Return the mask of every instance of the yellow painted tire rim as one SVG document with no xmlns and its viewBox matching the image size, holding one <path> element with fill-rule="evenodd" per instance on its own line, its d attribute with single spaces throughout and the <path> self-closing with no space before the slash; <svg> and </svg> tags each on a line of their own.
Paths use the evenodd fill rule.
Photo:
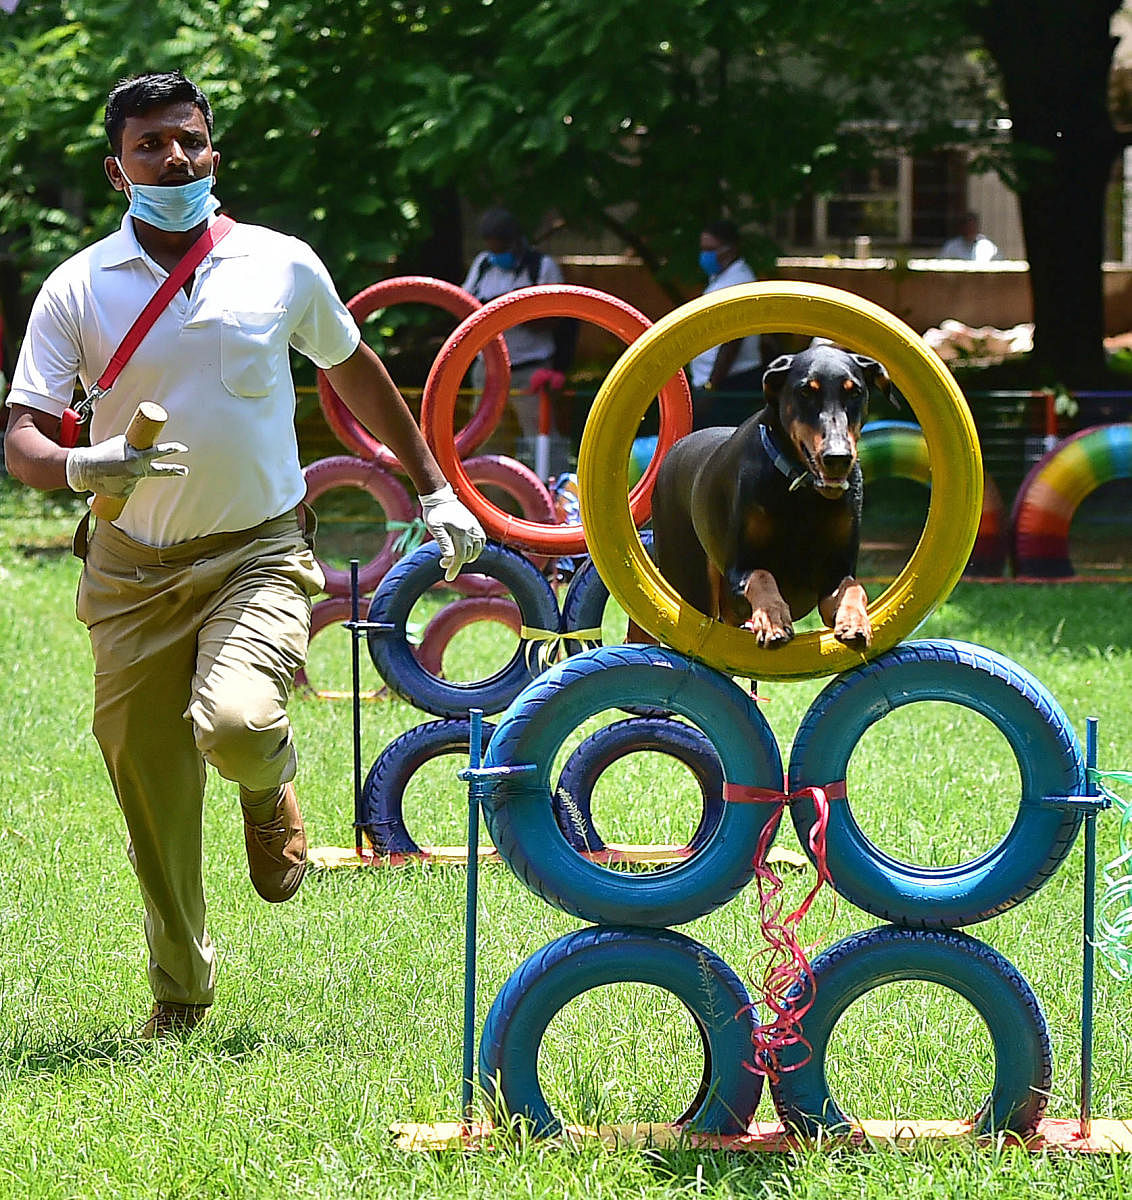
<svg viewBox="0 0 1132 1200">
<path fill-rule="evenodd" d="M 581 514 L 589 552 L 611 594 L 640 626 L 669 647 L 728 673 L 755 679 L 802 679 L 841 673 L 890 648 L 912 633 L 949 594 L 961 575 L 975 541 L 982 504 L 983 470 L 977 434 L 966 400 L 944 364 L 910 327 L 877 305 L 839 289 L 805 283 L 758 283 L 732 287 L 683 304 L 654 325 L 623 352 L 598 392 L 584 428 L 578 466 Z M 667 381 L 698 354 L 715 345 L 749 335 L 784 331 L 824 337 L 880 360 L 917 417 L 927 443 L 932 472 L 932 488 L 924 531 L 903 571 L 869 607 L 874 637 L 864 655 L 837 642 L 829 630 L 803 633 L 778 650 L 759 649 L 752 635 L 707 616 L 682 599 L 652 563 L 632 522 L 627 503 L 630 446 L 649 403 Z"/>
</svg>

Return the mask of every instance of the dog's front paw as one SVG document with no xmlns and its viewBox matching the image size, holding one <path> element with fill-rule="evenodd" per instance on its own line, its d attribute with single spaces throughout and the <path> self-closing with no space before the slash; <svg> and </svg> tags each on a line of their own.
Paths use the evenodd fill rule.
<svg viewBox="0 0 1132 1200">
<path fill-rule="evenodd" d="M 765 649 L 775 649 L 785 645 L 795 636 L 788 608 L 783 605 L 783 611 L 776 613 L 765 609 L 755 610 L 743 627 L 754 633 L 758 647 Z"/>
<path fill-rule="evenodd" d="M 867 608 L 862 604 L 853 604 L 843 603 L 837 613 L 833 631 L 835 639 L 849 648 L 861 652 L 868 649 L 872 640 L 872 628 Z"/>
<path fill-rule="evenodd" d="M 849 623 L 839 623 L 834 631 L 834 635 L 837 640 L 851 649 L 862 653 L 869 648 L 872 638 L 871 626 L 866 622 L 866 628 L 855 627 Z"/>
</svg>

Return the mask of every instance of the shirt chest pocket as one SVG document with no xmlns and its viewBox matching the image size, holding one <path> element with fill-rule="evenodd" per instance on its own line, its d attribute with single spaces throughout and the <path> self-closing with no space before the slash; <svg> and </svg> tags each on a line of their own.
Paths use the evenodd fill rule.
<svg viewBox="0 0 1132 1200">
<path fill-rule="evenodd" d="M 284 309 L 248 311 L 225 310 L 221 324 L 220 340 L 221 380 L 225 388 L 236 397 L 264 397 L 273 389 L 286 349 L 281 343 Z"/>
</svg>

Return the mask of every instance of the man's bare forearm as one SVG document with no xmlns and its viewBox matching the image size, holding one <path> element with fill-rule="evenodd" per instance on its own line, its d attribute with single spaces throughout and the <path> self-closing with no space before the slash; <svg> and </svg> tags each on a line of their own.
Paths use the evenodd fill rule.
<svg viewBox="0 0 1132 1200">
<path fill-rule="evenodd" d="M 67 488 L 66 469 L 67 450 L 57 443 L 59 420 L 47 414 L 24 406 L 12 405 L 5 437 L 5 461 L 8 472 L 26 485 L 45 491 Z"/>
</svg>

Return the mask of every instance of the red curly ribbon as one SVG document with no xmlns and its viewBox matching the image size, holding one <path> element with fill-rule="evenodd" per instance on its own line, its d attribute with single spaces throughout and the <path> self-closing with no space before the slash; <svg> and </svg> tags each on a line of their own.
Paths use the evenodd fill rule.
<svg viewBox="0 0 1132 1200">
<path fill-rule="evenodd" d="M 813 1049 L 803 1034 L 802 1021 L 815 1001 L 815 981 L 806 950 L 798 940 L 796 929 L 809 910 L 823 884 L 832 882 L 827 863 L 826 840 L 829 818 L 829 800 L 846 798 L 846 782 L 837 780 L 822 787 L 812 786 L 792 792 L 725 783 L 724 800 L 736 803 L 770 803 L 777 807 L 760 834 L 753 862 L 759 901 L 759 924 L 766 944 L 766 962 L 760 989 L 771 1019 L 759 1025 L 753 1034 L 754 1060 L 747 1068 L 765 1075 L 773 1085 L 785 1071 L 797 1069 L 808 1062 Z M 766 862 L 769 850 L 787 804 L 801 798 L 811 798 L 818 813 L 807 838 L 817 870 L 817 881 L 797 909 L 784 916 L 782 912 L 782 881 Z M 785 1068 L 781 1063 L 781 1051 L 791 1045 L 802 1044 L 808 1052 L 802 1060 Z"/>
</svg>

